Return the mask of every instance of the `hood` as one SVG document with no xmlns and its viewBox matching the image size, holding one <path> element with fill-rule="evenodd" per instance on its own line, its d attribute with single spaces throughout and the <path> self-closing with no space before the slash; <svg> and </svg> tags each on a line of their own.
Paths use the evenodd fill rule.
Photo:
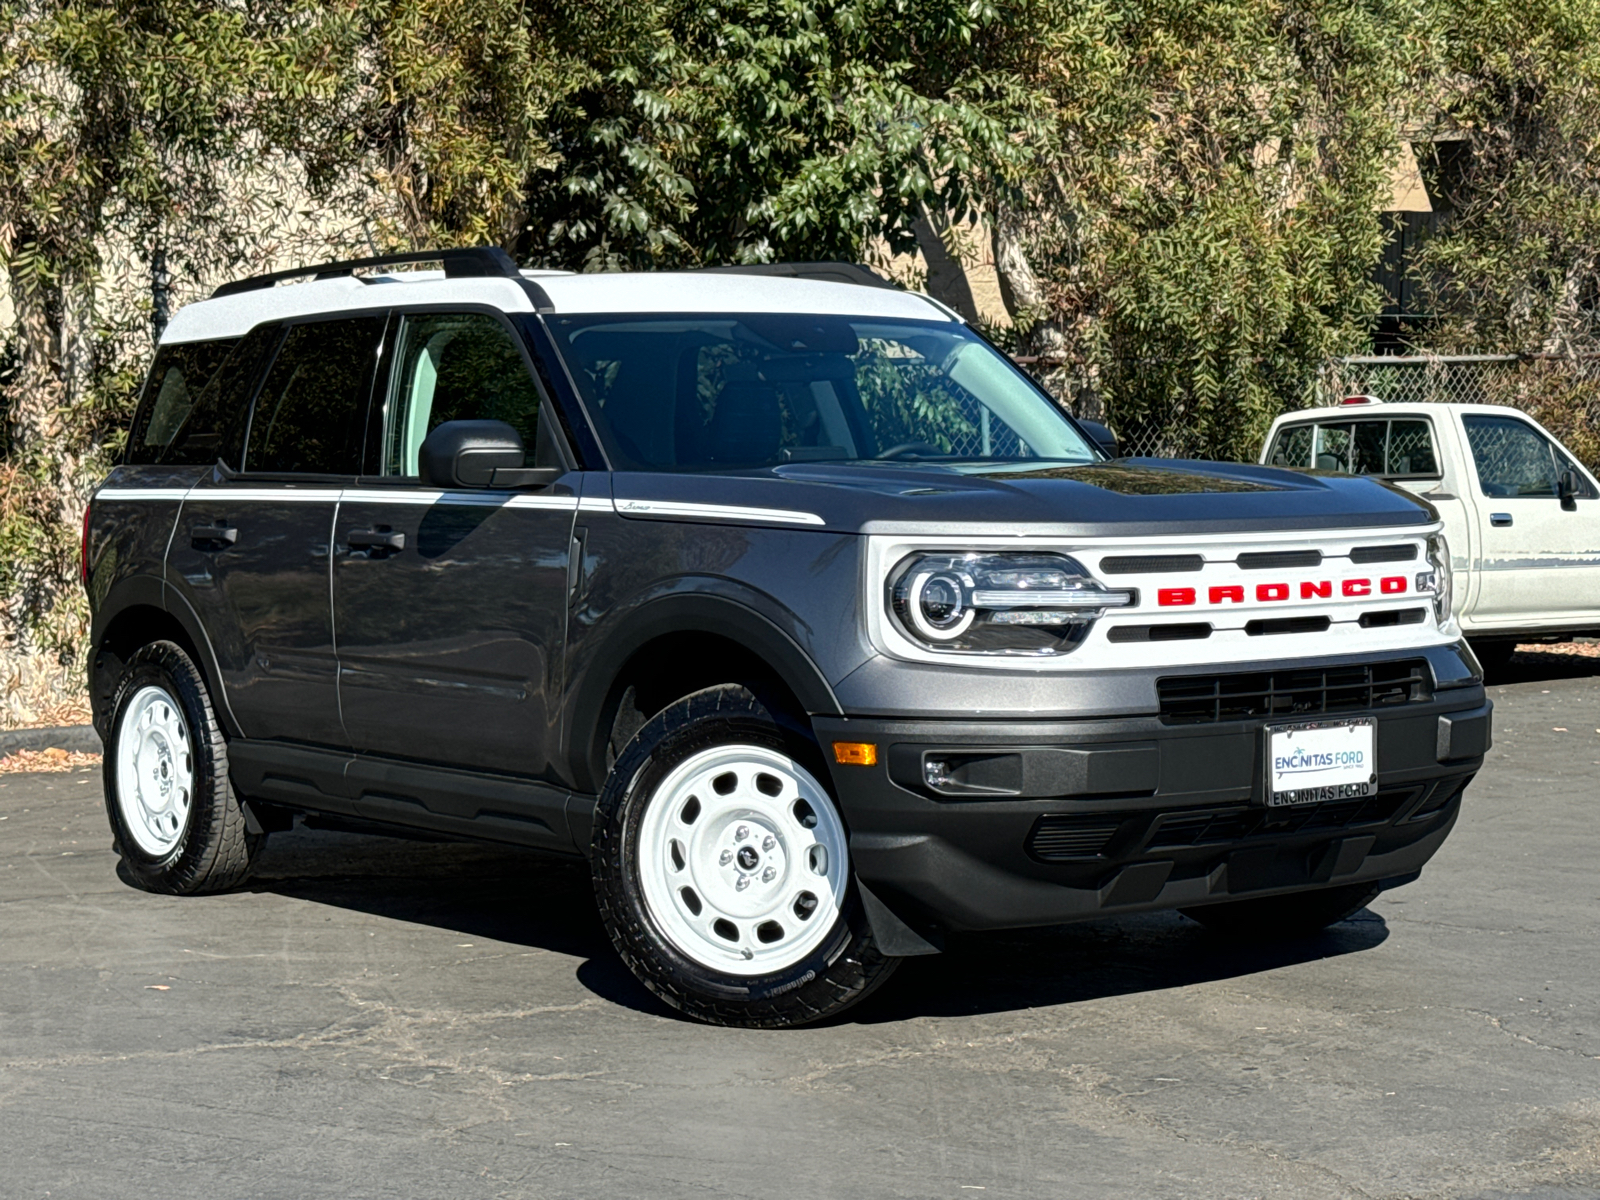
<svg viewBox="0 0 1600 1200">
<path fill-rule="evenodd" d="M 727 474 L 616 473 L 613 477 L 614 498 L 626 516 L 632 500 L 637 515 L 686 504 L 768 509 L 808 515 L 807 524 L 843 532 L 912 533 L 972 532 L 976 528 L 1068 536 L 1157 536 L 1259 530 L 1310 530 L 1423 525 L 1439 519 L 1430 504 L 1414 495 L 1374 479 L 1248 465 L 1165 459 L 1124 459 L 1085 465 L 992 464 L 955 467 L 933 464 L 809 463 Z"/>
</svg>

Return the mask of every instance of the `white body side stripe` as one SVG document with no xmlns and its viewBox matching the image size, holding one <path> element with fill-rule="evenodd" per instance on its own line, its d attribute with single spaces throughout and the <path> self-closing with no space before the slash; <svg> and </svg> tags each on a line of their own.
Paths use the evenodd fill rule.
<svg viewBox="0 0 1600 1200">
<path fill-rule="evenodd" d="M 180 501 L 186 497 L 190 489 L 184 488 L 102 488 L 93 494 L 92 501 L 101 499 L 116 500 Z"/>
<path fill-rule="evenodd" d="M 794 524 L 825 525 L 824 519 L 816 514 L 798 511 L 685 502 L 653 501 L 617 499 L 614 507 L 619 514 L 652 517 L 693 517 L 697 518 L 760 521 L 774 521 Z"/>
<path fill-rule="evenodd" d="M 435 489 L 390 489 L 360 488 L 326 489 L 287 487 L 277 489 L 258 488 L 154 489 L 130 488 L 102 488 L 94 498 L 125 501 L 150 500 L 180 501 L 186 498 L 283 503 L 373 503 L 418 506 L 448 505 L 471 506 L 495 506 L 550 510 L 615 512 L 626 516 L 763 522 L 823 526 L 826 521 L 817 514 L 799 511 L 686 502 L 631 500 L 614 501 L 601 497 L 548 496 L 496 491 L 446 491 Z"/>
</svg>

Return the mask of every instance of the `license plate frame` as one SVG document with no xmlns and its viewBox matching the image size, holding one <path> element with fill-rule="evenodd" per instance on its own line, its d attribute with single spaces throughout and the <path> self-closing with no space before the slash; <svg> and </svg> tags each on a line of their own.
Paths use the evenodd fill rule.
<svg viewBox="0 0 1600 1200">
<path fill-rule="evenodd" d="M 1261 804 L 1270 809 L 1306 807 L 1329 802 L 1370 797 L 1378 791 L 1376 768 L 1378 743 L 1376 719 L 1370 717 L 1312 719 L 1263 726 Z M 1337 756 L 1360 750 L 1366 778 L 1354 778 L 1355 764 L 1335 763 L 1278 771 L 1278 751 L 1309 747 L 1309 753 Z M 1280 783 L 1297 775 L 1307 781 L 1304 787 L 1280 788 Z M 1295 735 L 1303 733 L 1331 735 L 1302 739 L 1300 748 L 1291 745 Z M 1356 738 L 1349 746 L 1339 744 L 1349 737 Z M 1358 730 L 1366 730 L 1365 739 L 1355 735 Z M 1327 782 L 1309 782 L 1320 775 Z"/>
</svg>

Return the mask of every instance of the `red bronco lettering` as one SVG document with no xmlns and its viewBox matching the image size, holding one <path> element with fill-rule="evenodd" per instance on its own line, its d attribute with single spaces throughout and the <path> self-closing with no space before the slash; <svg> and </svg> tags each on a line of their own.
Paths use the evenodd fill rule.
<svg viewBox="0 0 1600 1200">
<path fill-rule="evenodd" d="M 1198 589 L 1191 587 L 1164 587 L 1156 589 L 1158 606 L 1165 607 L 1193 606 L 1198 603 Z M 1245 603 L 1245 588 L 1241 585 L 1218 585 L 1207 588 L 1207 599 L 1210 605 L 1241 604 Z M 1285 582 L 1255 584 L 1254 599 L 1262 604 L 1288 601 L 1292 594 L 1292 584 Z M 1330 580 L 1300 581 L 1298 587 L 1300 600 L 1329 599 L 1334 595 L 1334 581 Z M 1373 580 L 1369 578 L 1353 578 L 1339 581 L 1340 595 L 1351 598 L 1361 598 L 1373 595 Z M 1403 594 L 1409 590 L 1409 582 L 1406 576 L 1392 576 L 1377 580 L 1379 593 L 1386 596 Z"/>
</svg>

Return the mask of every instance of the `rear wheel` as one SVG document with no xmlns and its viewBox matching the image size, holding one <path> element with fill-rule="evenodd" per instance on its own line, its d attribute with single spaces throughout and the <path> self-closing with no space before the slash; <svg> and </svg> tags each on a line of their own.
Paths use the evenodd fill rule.
<svg viewBox="0 0 1600 1200">
<path fill-rule="evenodd" d="M 1276 939 L 1310 935 L 1361 910 L 1381 892 L 1379 887 L 1363 883 L 1270 897 L 1227 902 L 1182 910 L 1184 915 L 1218 932 L 1235 936 Z"/>
<path fill-rule="evenodd" d="M 138 650 L 129 659 L 113 693 L 111 735 L 103 761 L 105 797 L 116 845 L 128 874 L 145 890 L 188 894 L 228 889 L 244 881 L 265 837 L 248 831 L 244 812 L 228 778 L 227 750 L 204 680 L 186 653 L 173 642 L 154 642 Z"/>
<path fill-rule="evenodd" d="M 779 724 L 745 688 L 719 685 L 679 701 L 644 724 L 621 754 L 600 796 L 593 842 L 593 874 L 601 914 L 618 952 L 637 977 L 657 996 L 695 1018 L 718 1024 L 775 1027 L 808 1023 L 841 1012 L 882 984 L 897 962 L 878 953 L 851 877 L 847 837 L 813 741 Z"/>
</svg>

